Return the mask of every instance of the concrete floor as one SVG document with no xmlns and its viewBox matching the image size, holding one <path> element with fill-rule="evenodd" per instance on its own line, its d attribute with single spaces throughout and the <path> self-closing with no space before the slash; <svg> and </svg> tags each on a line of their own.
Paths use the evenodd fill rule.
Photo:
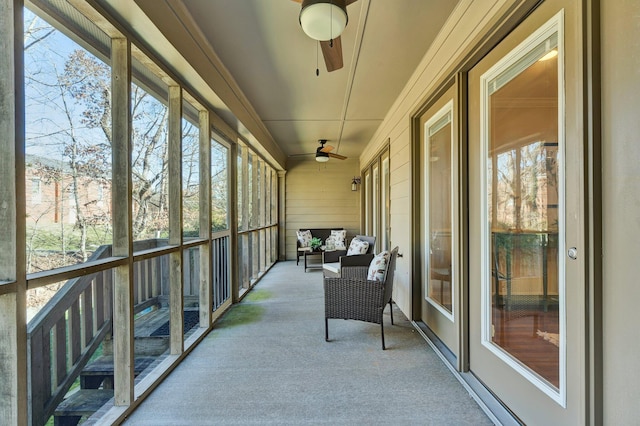
<svg viewBox="0 0 640 426">
<path fill-rule="evenodd" d="M 277 263 L 262 279 L 248 297 L 231 309 L 198 346 L 140 406 L 126 421 L 126 425 L 289 425 L 310 424 L 353 425 L 488 425 L 492 423 L 466 391 L 394 304 L 394 326 L 390 324 L 388 306 L 385 312 L 385 337 L 387 351 L 381 349 L 379 325 L 355 321 L 329 320 L 330 343 L 324 341 L 324 308 L 322 274 L 319 270 L 304 273 L 303 267 L 290 261 Z"/>
</svg>

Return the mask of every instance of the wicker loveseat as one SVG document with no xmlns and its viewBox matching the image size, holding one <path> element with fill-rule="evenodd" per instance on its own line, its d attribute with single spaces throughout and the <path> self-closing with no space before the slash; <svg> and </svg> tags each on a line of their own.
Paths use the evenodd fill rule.
<svg viewBox="0 0 640 426">
<path fill-rule="evenodd" d="M 331 234 L 331 230 L 344 230 L 344 228 L 334 227 L 330 228 L 302 228 L 298 231 L 303 231 L 310 230 L 312 237 L 320 238 L 324 242 Z M 296 238 L 296 265 L 300 264 L 299 263 L 300 256 L 303 255 L 305 251 L 311 251 L 311 247 L 302 247 L 299 240 Z"/>
</svg>

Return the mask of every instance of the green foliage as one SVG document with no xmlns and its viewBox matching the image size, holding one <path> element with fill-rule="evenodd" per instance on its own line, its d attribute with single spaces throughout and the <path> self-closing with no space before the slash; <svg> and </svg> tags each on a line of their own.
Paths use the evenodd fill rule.
<svg viewBox="0 0 640 426">
<path fill-rule="evenodd" d="M 322 245 L 322 241 L 321 239 L 317 237 L 313 237 L 311 240 L 310 245 L 313 249 L 316 249 Z"/>
</svg>

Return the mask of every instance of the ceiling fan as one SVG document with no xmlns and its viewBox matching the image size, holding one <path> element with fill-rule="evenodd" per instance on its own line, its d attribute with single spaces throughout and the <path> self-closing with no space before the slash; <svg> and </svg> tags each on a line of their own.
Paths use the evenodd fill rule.
<svg viewBox="0 0 640 426">
<path fill-rule="evenodd" d="M 304 32 L 310 37 L 319 41 L 328 72 L 334 71 L 343 68 L 343 63 L 342 48 L 340 35 L 346 26 L 348 21 L 346 6 L 358 0 L 292 0 L 302 4 L 299 20 Z"/>
<path fill-rule="evenodd" d="M 326 139 L 321 139 L 318 141 L 320 145 L 316 150 L 315 159 L 319 162 L 327 162 L 330 157 L 342 160 L 345 160 L 347 157 L 337 154 L 330 152 L 335 148 L 330 145 L 325 145 L 327 141 Z"/>
</svg>

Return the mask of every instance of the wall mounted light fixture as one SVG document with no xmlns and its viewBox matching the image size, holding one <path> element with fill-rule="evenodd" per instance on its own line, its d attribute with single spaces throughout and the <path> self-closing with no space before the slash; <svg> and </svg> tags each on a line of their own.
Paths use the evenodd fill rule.
<svg viewBox="0 0 640 426">
<path fill-rule="evenodd" d="M 358 190 L 358 186 L 361 182 L 361 178 L 360 177 L 356 177 L 354 176 L 353 180 L 352 178 L 351 189 L 352 191 L 356 191 Z"/>
</svg>

